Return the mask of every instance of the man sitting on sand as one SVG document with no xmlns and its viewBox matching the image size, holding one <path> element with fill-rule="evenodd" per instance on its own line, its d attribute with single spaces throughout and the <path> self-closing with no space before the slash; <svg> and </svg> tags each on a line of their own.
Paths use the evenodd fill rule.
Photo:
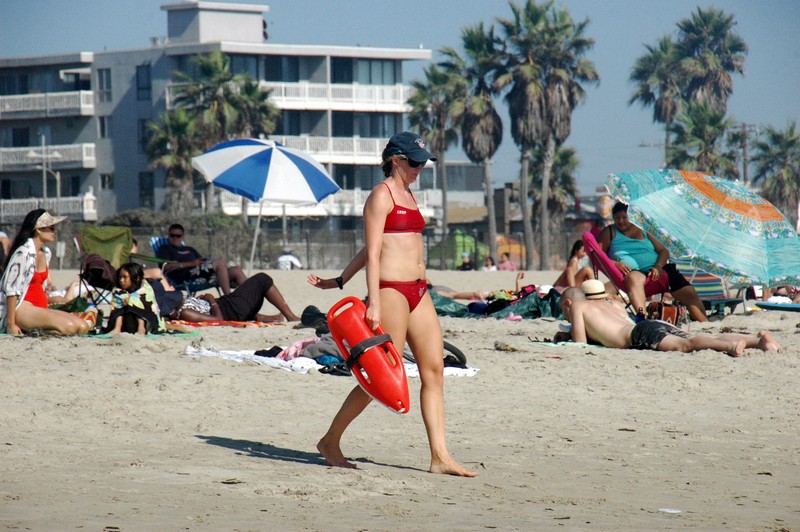
<svg viewBox="0 0 800 532">
<path fill-rule="evenodd" d="M 637 323 L 633 322 L 621 304 L 606 297 L 589 300 L 580 288 L 570 287 L 562 293 L 559 302 L 562 313 L 571 325 L 571 337 L 573 341 L 585 343 L 593 341 L 607 347 L 618 348 L 650 349 L 660 351 L 678 351 L 686 353 L 707 349 L 724 352 L 733 357 L 741 356 L 746 348 L 758 348 L 764 351 L 776 351 L 782 347 L 768 332 L 760 332 L 756 335 L 729 333 L 720 334 L 715 336 L 703 334 L 691 336 L 683 330 L 665 322 L 654 320 L 643 320 Z"/>
</svg>

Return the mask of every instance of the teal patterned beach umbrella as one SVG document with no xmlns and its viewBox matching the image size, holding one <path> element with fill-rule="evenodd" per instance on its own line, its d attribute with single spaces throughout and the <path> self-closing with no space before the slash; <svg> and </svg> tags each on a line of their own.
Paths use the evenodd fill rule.
<svg viewBox="0 0 800 532">
<path fill-rule="evenodd" d="M 754 285 L 778 286 L 800 284 L 800 237 L 786 218 L 769 202 L 757 194 L 733 181 L 704 173 L 669 169 L 611 173 L 606 186 L 613 197 L 628 204 L 631 219 L 664 244 L 673 256 L 689 257 L 694 265 L 721 277 L 732 287 Z"/>
</svg>

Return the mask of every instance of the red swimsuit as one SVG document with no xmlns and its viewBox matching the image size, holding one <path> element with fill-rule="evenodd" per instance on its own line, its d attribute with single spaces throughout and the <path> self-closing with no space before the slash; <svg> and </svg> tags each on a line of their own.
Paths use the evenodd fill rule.
<svg viewBox="0 0 800 532">
<path fill-rule="evenodd" d="M 421 233 L 425 226 L 425 222 L 418 208 L 412 209 L 396 205 L 391 190 L 387 184 L 383 183 L 389 191 L 393 204 L 393 210 L 387 215 L 383 233 Z M 409 305 L 409 311 L 413 311 L 419 303 L 427 290 L 427 282 L 423 278 L 413 281 L 379 281 L 379 288 L 391 288 L 401 293 L 406 299 Z"/>
<path fill-rule="evenodd" d="M 49 274 L 48 268 L 44 272 L 35 272 L 32 278 L 27 291 L 24 297 L 24 300 L 29 302 L 35 306 L 42 308 L 48 308 L 48 302 L 43 285 L 47 279 Z"/>
</svg>

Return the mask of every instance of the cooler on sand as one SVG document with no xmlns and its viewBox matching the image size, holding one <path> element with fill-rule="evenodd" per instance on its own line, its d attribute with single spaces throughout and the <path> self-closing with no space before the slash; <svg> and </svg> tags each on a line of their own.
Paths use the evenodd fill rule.
<svg viewBox="0 0 800 532">
<path fill-rule="evenodd" d="M 334 305 L 327 314 L 327 320 L 334 340 L 345 359 L 345 363 L 366 393 L 396 413 L 406 413 L 410 410 L 409 392 L 403 360 L 395 348 L 389 335 L 379 326 L 373 333 L 365 318 L 366 308 L 362 301 L 351 296 L 343 299 Z"/>
</svg>

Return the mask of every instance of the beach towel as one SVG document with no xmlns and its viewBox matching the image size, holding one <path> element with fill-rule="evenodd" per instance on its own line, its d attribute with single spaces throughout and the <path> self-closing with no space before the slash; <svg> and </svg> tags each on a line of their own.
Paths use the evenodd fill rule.
<svg viewBox="0 0 800 532">
<path fill-rule="evenodd" d="M 215 321 L 193 322 L 182 320 L 172 320 L 168 322 L 168 326 L 184 326 L 199 327 L 222 326 L 226 326 L 242 328 L 247 327 L 269 327 L 281 325 L 285 325 L 285 322 L 266 323 L 255 321 L 237 321 L 221 320 Z"/>
<path fill-rule="evenodd" d="M 239 362 L 249 361 L 279 369 L 304 374 L 313 369 L 319 370 L 324 367 L 312 359 L 301 356 L 287 361 L 276 357 L 267 357 L 256 355 L 256 350 L 221 350 L 193 345 L 189 345 L 185 349 L 183 354 L 188 356 L 203 357 L 214 357 Z M 480 369 L 471 367 L 464 368 L 450 367 L 444 367 L 444 376 L 475 376 Z M 405 369 L 408 377 L 419 377 L 419 372 L 416 364 L 405 361 Z"/>
</svg>

